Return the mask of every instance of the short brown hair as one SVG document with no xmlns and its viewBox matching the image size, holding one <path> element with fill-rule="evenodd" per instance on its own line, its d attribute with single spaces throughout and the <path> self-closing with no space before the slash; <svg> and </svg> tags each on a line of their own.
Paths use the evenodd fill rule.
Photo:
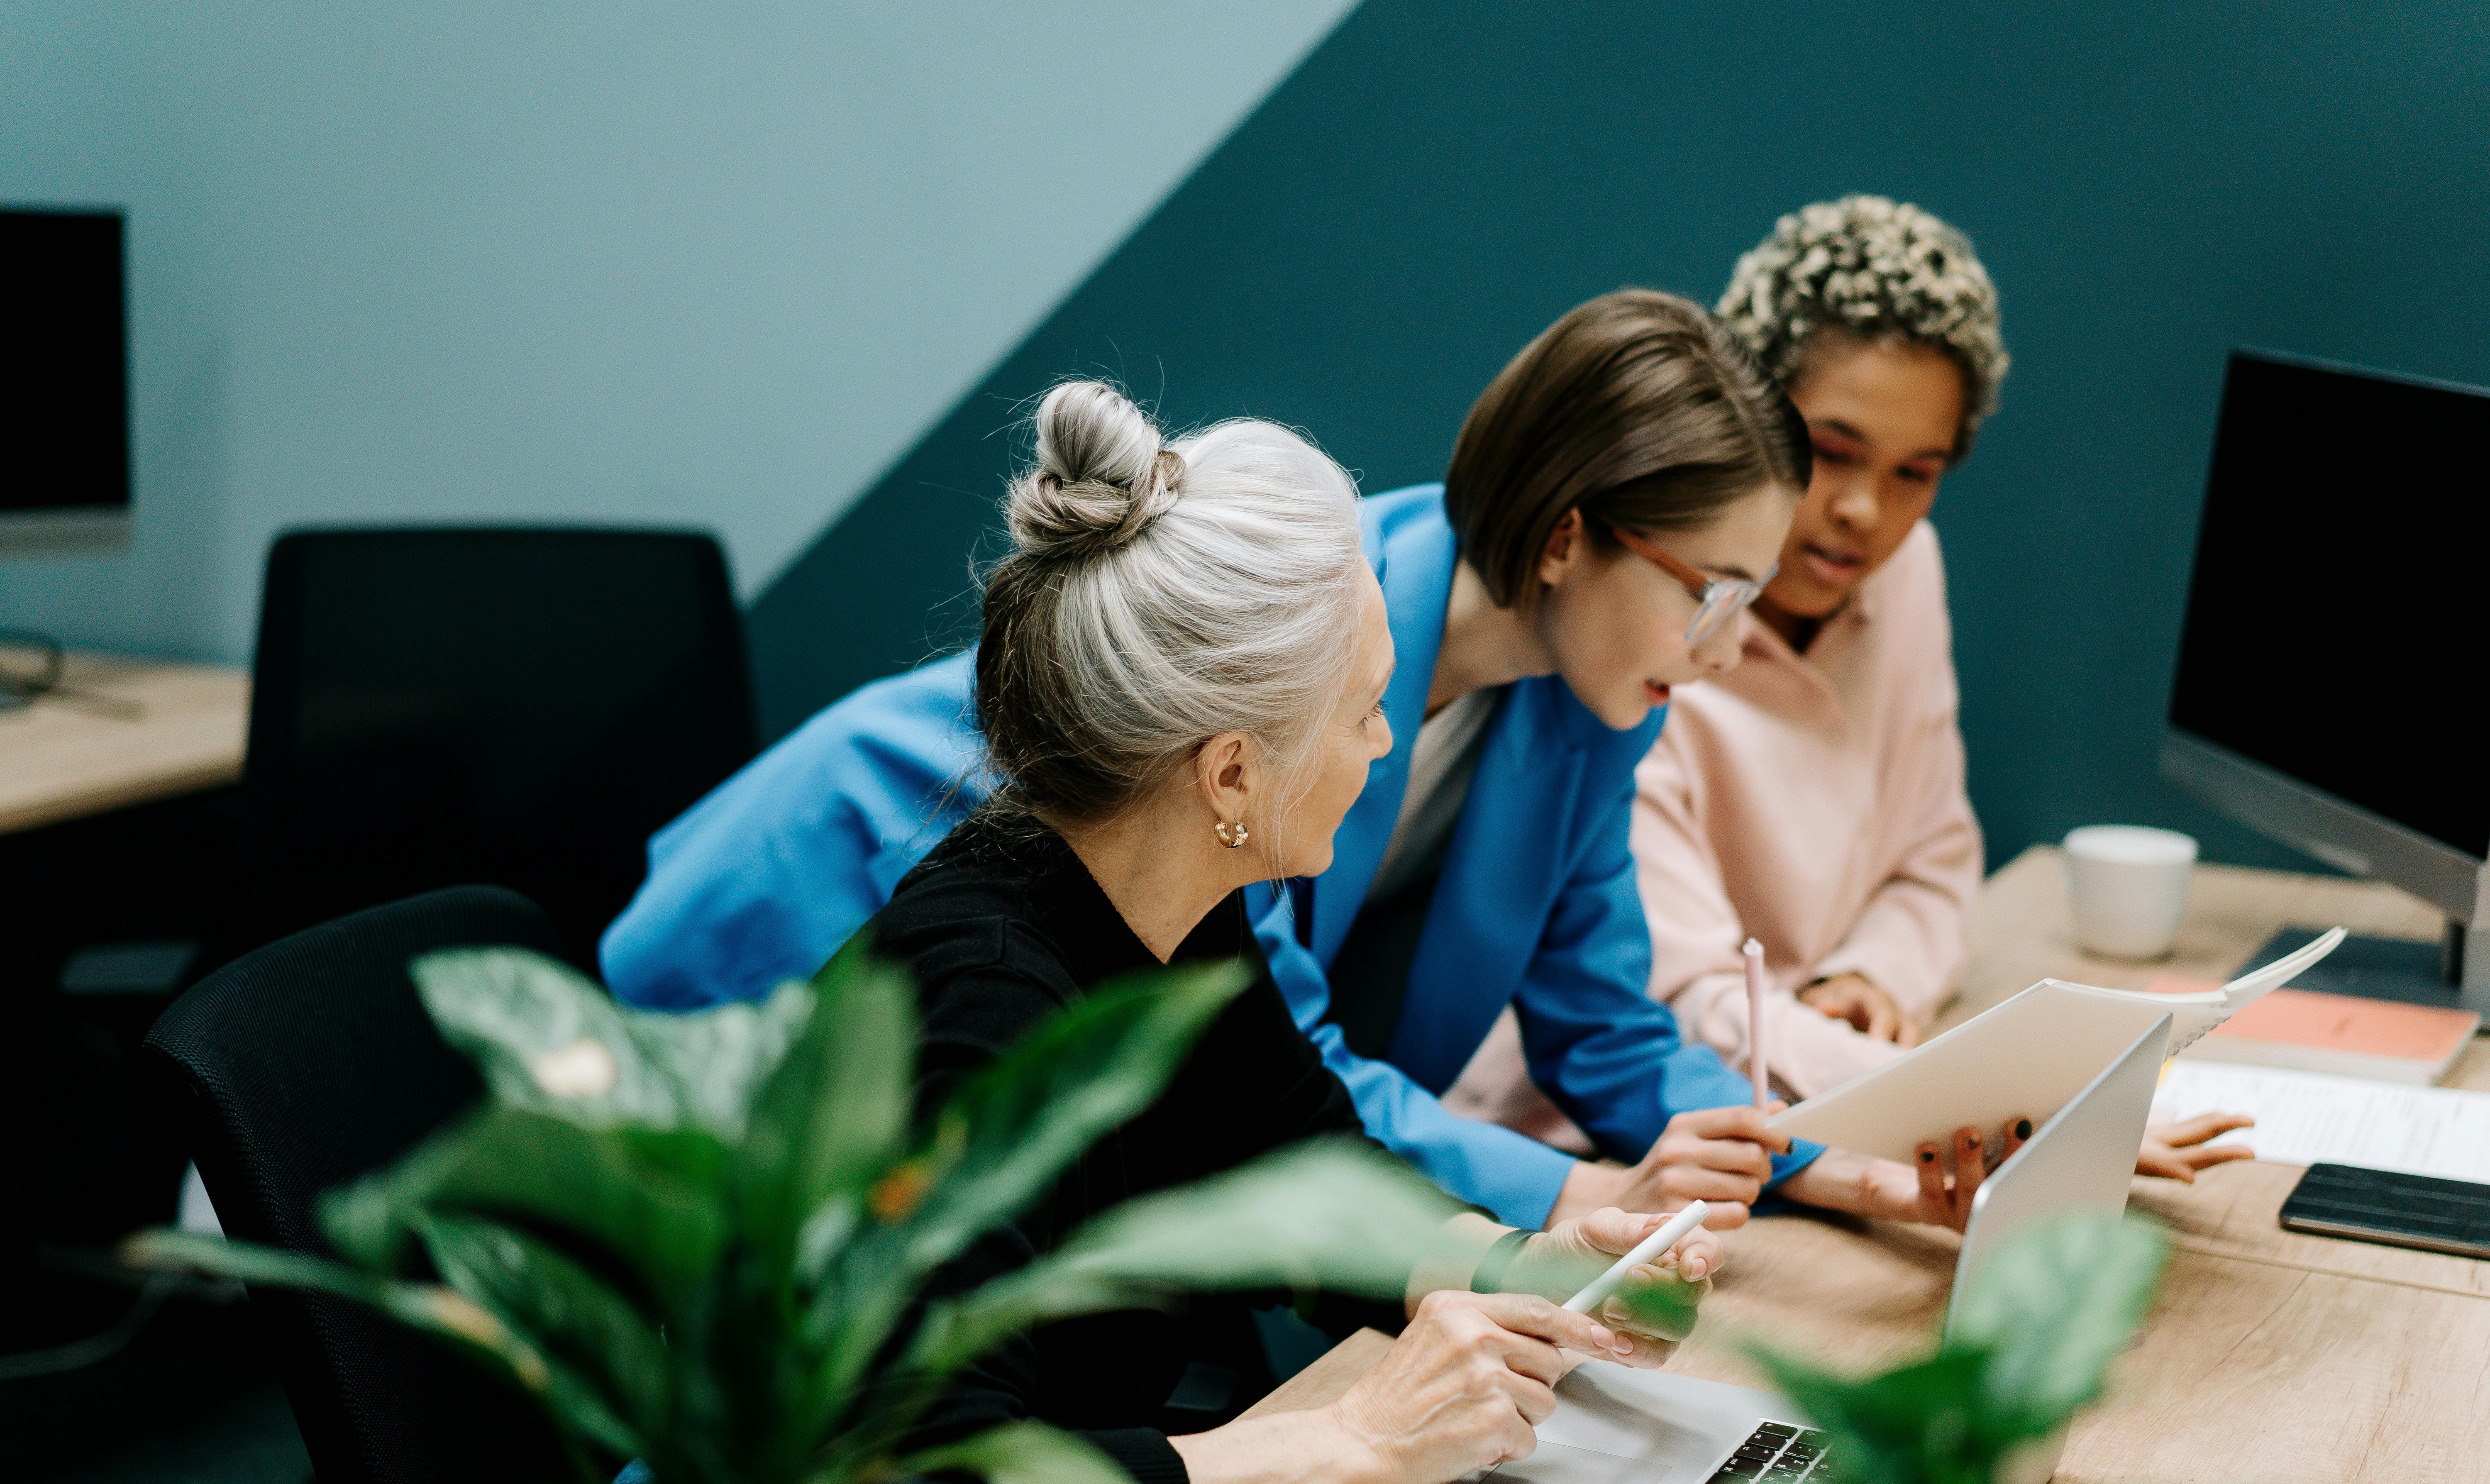
<svg viewBox="0 0 2490 1484">
<path fill-rule="evenodd" d="M 1445 505 L 1462 551 L 1499 606 L 1530 608 L 1541 595 L 1536 567 L 1554 529 L 1569 509 L 1582 509 L 1591 539 L 1607 547 L 1617 527 L 1640 534 L 1701 528 L 1732 502 L 1770 482 L 1804 493 L 1811 473 L 1811 450 L 1803 419 L 1734 336 L 1697 304 L 1657 291 L 1629 289 L 1604 295 L 1571 311 L 1518 353 L 1475 402 L 1460 432 L 1445 480 Z"/>
</svg>

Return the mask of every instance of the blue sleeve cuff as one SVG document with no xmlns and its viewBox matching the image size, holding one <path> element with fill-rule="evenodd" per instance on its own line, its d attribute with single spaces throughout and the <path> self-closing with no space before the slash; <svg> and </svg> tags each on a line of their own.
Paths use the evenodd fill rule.
<svg viewBox="0 0 2490 1484">
<path fill-rule="evenodd" d="M 1773 1177 L 1766 1183 L 1762 1197 L 1751 1209 L 1754 1216 L 1784 1214 L 1805 1208 L 1803 1204 L 1782 1193 L 1781 1188 L 1788 1178 L 1823 1153 L 1826 1147 L 1815 1143 L 1793 1139 L 1790 1153 L 1772 1156 Z"/>
<path fill-rule="evenodd" d="M 1544 1230 L 1564 1183 L 1578 1161 L 1574 1156 L 1517 1133 L 1512 1149 L 1497 1150 L 1502 1167 L 1479 1181 L 1484 1199 L 1477 1200 L 1506 1225 L 1528 1230 Z"/>
<path fill-rule="evenodd" d="M 1823 1153 L 1826 1147 L 1810 1141 L 1793 1139 L 1790 1153 L 1772 1156 L 1772 1176 L 1766 1186 L 1768 1191 L 1774 1189 Z"/>
</svg>

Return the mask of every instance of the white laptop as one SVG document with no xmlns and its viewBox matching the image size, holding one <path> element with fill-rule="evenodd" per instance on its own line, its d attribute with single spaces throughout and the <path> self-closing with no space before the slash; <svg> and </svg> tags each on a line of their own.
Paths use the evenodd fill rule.
<svg viewBox="0 0 2490 1484">
<path fill-rule="evenodd" d="M 1815 1477 L 1827 1440 L 1793 1404 L 1770 1392 L 1609 1364 L 1578 1365 L 1558 1387 L 1558 1409 L 1538 1430 L 1538 1451 L 1491 1471 L 1497 1484 L 1692 1484 L 1711 1479 L 1790 1484 Z M 2004 1240 L 2045 1219 L 2075 1212 L 2122 1213 L 2173 1022 L 2165 1014 L 2058 1111 L 1982 1184 L 1956 1263 L 1956 1287 Z"/>
</svg>

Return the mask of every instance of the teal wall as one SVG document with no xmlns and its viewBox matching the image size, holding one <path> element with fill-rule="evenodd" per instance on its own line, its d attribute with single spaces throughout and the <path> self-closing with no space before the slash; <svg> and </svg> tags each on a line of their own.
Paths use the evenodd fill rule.
<svg viewBox="0 0 2490 1484">
<path fill-rule="evenodd" d="M 1115 374 L 1178 422 L 1249 412 L 1307 425 L 1375 491 L 1437 476 L 1467 402 L 1516 347 L 1579 299 L 1633 281 L 1715 297 L 1735 256 L 1799 203 L 1860 189 L 1914 199 L 1972 232 L 2001 287 L 2015 369 L 1976 457 L 1949 481 L 1935 516 L 1949 546 L 1973 792 L 1996 860 L 2086 821 L 2160 822 L 2199 833 L 2214 858 L 2306 865 L 2184 800 L 2152 772 L 2225 350 L 2247 343 L 2484 384 L 2490 374 L 2490 9 L 2477 5 L 1833 5 L 1469 4 L 1368 0 L 1157 212 L 759 599 L 751 614 L 769 726 L 780 731 L 850 687 L 955 642 L 974 613 L 968 568 L 1018 445 L 1003 431 L 1018 401 L 1065 372 Z M 2337 604 L 2350 624 L 2379 611 L 2323 570 L 2323 532 L 2311 532 L 2311 567 L 2274 573 L 2274 601 Z M 2352 676 L 2310 675 L 2308 704 L 2393 708 Z M 2480 491 L 2346 490 L 2348 516 L 2365 500 L 2478 500 Z"/>
<path fill-rule="evenodd" d="M 708 526 L 722 536 L 746 593 L 761 589 L 1091 270 L 1347 10 L 1351 0 L 1071 0 L 1040 7 L 976 0 L 863 4 L 811 0 L 14 0 L 0 7 L 0 202 L 120 205 L 129 211 L 136 504 L 130 538 L 105 550 L 26 550 L 0 525 L 0 623 L 43 626 L 80 645 L 227 659 L 248 658 L 266 543 L 285 525 L 500 519 Z"/>
<path fill-rule="evenodd" d="M 2490 9 L 2450 5 L 1459 5 L 1346 0 L 1210 4 L 695 5 L 29 0 L 0 8 L 0 200 L 126 204 L 130 211 L 138 513 L 126 545 L 79 553 L 0 551 L 0 622 L 43 624 L 83 644 L 246 659 L 265 541 L 286 523 L 505 518 L 711 525 L 725 537 L 746 592 L 770 728 L 956 639 L 974 610 L 969 564 L 1011 459 L 1013 407 L 1063 372 L 1117 374 L 1179 422 L 1251 411 L 1305 424 L 1376 489 L 1436 475 L 1466 403 L 1513 348 L 1575 301 L 1630 281 L 1712 297 L 1735 255 L 1793 205 L 1854 189 L 1910 197 L 1970 229 L 2002 283 L 2016 365 L 2003 411 L 1944 497 L 1976 799 L 1998 853 L 2102 817 L 2178 824 L 2228 859 L 2284 858 L 2184 802 L 2151 776 L 2223 351 L 2243 342 L 2490 383 Z M 2275 599 L 2368 608 L 2312 572 L 2275 573 Z M 2311 676 L 2309 702 L 2392 709 L 2352 676 Z"/>
</svg>

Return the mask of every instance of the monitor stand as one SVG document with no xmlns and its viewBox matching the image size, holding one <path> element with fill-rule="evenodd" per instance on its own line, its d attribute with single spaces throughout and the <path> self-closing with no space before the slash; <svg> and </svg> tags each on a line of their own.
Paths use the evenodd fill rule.
<svg viewBox="0 0 2490 1484">
<path fill-rule="evenodd" d="M 2290 988 L 2449 1008 L 2460 1008 L 2459 992 L 2465 927 L 2450 919 L 2443 943 L 2348 935 L 2330 955 L 2293 979 Z M 2278 931 L 2246 959 L 2240 972 L 2281 958 L 2328 929 L 2294 925 Z"/>
</svg>

